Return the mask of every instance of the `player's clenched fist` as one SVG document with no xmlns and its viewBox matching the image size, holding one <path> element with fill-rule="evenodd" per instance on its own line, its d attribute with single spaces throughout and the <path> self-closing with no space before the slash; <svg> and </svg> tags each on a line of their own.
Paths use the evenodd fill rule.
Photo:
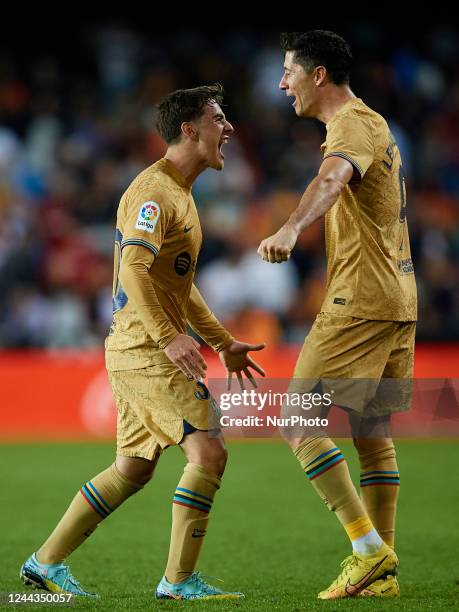
<svg viewBox="0 0 459 612">
<path fill-rule="evenodd" d="M 183 334 L 179 334 L 165 347 L 164 351 L 167 357 L 176 365 L 177 365 L 187 378 L 199 380 L 205 378 L 206 374 L 207 365 L 199 351 L 200 346 L 198 342 L 188 335 Z"/>
<path fill-rule="evenodd" d="M 291 252 L 295 245 L 298 235 L 298 233 L 295 229 L 288 226 L 283 226 L 278 232 L 262 241 L 258 249 L 258 252 L 263 259 L 271 263 L 281 263 L 289 259 Z"/>
</svg>

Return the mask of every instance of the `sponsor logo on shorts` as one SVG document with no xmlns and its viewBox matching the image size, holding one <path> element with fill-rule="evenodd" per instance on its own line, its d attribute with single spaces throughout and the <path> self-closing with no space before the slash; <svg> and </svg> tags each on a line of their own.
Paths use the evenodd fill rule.
<svg viewBox="0 0 459 612">
<path fill-rule="evenodd" d="M 336 297 L 333 302 L 335 304 L 342 305 L 346 305 L 346 300 L 347 299 L 343 298 Z"/>
</svg>

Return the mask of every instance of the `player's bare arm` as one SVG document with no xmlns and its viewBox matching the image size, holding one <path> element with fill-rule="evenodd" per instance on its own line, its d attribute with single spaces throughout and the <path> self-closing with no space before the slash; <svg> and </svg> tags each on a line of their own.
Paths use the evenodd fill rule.
<svg viewBox="0 0 459 612">
<path fill-rule="evenodd" d="M 350 181 L 354 174 L 354 168 L 350 162 L 340 157 L 332 156 L 324 160 L 316 177 L 311 181 L 303 195 L 297 208 L 292 214 L 286 223 L 279 229 L 277 233 L 263 240 L 258 248 L 258 252 L 264 260 L 273 263 L 281 263 L 288 260 L 300 233 L 325 214 L 335 203 L 343 187 Z"/>
</svg>

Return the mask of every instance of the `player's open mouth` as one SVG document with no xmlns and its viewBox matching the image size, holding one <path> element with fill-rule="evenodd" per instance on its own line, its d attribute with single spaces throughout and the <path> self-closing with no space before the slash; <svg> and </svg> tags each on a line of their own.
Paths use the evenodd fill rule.
<svg viewBox="0 0 459 612">
<path fill-rule="evenodd" d="M 219 146 L 219 152 L 220 156 L 224 159 L 224 155 L 222 151 L 222 146 L 228 143 L 230 137 L 226 136 L 220 141 Z"/>
</svg>

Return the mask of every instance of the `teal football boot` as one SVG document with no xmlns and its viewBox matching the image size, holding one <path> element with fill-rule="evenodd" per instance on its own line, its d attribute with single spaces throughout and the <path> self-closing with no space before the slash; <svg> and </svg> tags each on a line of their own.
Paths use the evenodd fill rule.
<svg viewBox="0 0 459 612">
<path fill-rule="evenodd" d="M 84 590 L 76 579 L 71 574 L 69 567 L 61 563 L 59 564 L 45 565 L 38 562 L 34 553 L 25 561 L 20 570 L 20 577 L 25 585 L 55 593 L 63 593 L 83 597 L 99 598 L 98 594 L 88 592 Z"/>
<path fill-rule="evenodd" d="M 194 600 L 227 599 L 237 599 L 245 597 L 241 592 L 226 592 L 209 584 L 204 580 L 202 575 L 197 572 L 192 574 L 185 580 L 177 584 L 169 583 L 164 575 L 157 588 L 155 595 L 156 599 Z"/>
</svg>

